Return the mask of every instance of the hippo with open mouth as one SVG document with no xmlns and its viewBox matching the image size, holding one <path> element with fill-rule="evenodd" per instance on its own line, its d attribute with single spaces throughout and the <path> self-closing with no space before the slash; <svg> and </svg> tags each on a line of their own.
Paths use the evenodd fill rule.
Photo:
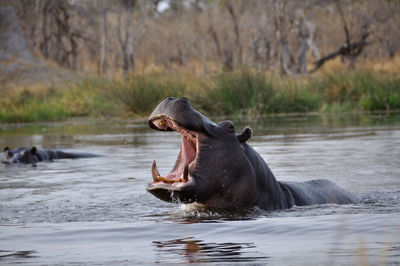
<svg viewBox="0 0 400 266">
<path fill-rule="evenodd" d="M 174 167 L 168 175 L 161 176 L 154 161 L 152 167 L 153 181 L 147 185 L 147 189 L 151 194 L 164 201 L 178 201 L 184 203 L 198 203 L 208 208 L 225 209 L 236 209 L 257 206 L 266 210 L 276 210 L 290 208 L 295 205 L 300 206 L 325 203 L 348 204 L 357 202 L 356 198 L 349 193 L 332 182 L 327 180 L 315 180 L 304 182 L 283 182 L 277 181 L 268 166 L 262 158 L 246 141 L 252 136 L 251 128 L 245 128 L 241 134 L 236 133 L 232 122 L 226 121 L 216 124 L 192 107 L 187 98 L 167 98 L 160 103 L 149 117 L 148 123 L 151 129 L 163 131 L 176 131 L 180 133 L 182 138 L 181 149 Z"/>
</svg>

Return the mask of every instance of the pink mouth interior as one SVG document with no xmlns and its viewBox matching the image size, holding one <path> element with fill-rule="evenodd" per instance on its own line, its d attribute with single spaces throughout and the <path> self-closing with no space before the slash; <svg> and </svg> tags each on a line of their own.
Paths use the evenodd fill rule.
<svg viewBox="0 0 400 266">
<path fill-rule="evenodd" d="M 166 178 L 175 181 L 173 182 L 181 183 L 185 166 L 187 165 L 189 170 L 189 181 L 190 179 L 190 171 L 194 169 L 198 146 L 198 133 L 184 128 L 179 126 L 176 122 L 168 118 L 160 118 L 152 121 L 155 126 L 162 130 L 171 129 L 180 133 L 182 140 L 181 149 L 174 167 L 170 173 L 163 177 Z"/>
</svg>

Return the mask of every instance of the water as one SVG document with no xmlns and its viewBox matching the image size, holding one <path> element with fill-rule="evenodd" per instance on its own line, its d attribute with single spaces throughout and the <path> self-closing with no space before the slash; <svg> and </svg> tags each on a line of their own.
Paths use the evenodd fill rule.
<svg viewBox="0 0 400 266">
<path fill-rule="evenodd" d="M 371 115 L 351 115 L 324 117 L 312 116 L 292 116 L 271 118 L 257 121 L 243 120 L 234 121 L 238 129 L 249 124 L 256 133 L 249 142 L 264 158 L 279 180 L 302 181 L 318 178 L 329 179 L 360 197 L 360 203 L 340 206 L 333 204 L 298 207 L 283 211 L 267 212 L 256 208 L 235 213 L 202 211 L 191 206 L 162 202 L 144 190 L 151 178 L 151 163 L 156 158 L 161 175 L 171 170 L 179 151 L 180 137 L 175 133 L 156 132 L 147 128 L 145 121 L 73 120 L 61 123 L 10 125 L 0 125 L 0 147 L 36 146 L 102 154 L 102 157 L 74 160 L 60 160 L 32 165 L 0 165 L 0 264 L 77 264 L 100 265 L 117 264 L 122 265 L 179 263 L 218 264 L 328 265 L 347 264 L 400 264 L 400 119 L 398 115 L 375 114 Z"/>
</svg>

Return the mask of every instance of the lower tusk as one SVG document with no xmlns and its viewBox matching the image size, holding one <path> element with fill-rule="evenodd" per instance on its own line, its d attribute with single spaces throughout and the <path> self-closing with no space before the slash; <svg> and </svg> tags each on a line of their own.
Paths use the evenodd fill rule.
<svg viewBox="0 0 400 266">
<path fill-rule="evenodd" d="M 158 182 L 159 181 L 158 178 L 160 175 L 160 174 L 157 167 L 156 162 L 154 159 L 152 166 L 152 175 L 154 182 Z"/>
<path fill-rule="evenodd" d="M 186 165 L 184 169 L 183 176 L 183 178 L 184 182 L 188 182 L 189 181 L 188 176 L 189 168 L 188 170 L 188 165 Z"/>
</svg>

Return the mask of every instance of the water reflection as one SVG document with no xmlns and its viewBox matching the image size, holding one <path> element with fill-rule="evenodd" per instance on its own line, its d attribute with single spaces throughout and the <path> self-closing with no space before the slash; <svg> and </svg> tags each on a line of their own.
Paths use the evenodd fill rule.
<svg viewBox="0 0 400 266">
<path fill-rule="evenodd" d="M 153 241 L 153 244 L 156 246 L 158 254 L 160 258 L 156 263 L 164 263 L 170 261 L 172 255 L 176 255 L 179 257 L 173 261 L 177 260 L 189 263 L 236 262 L 250 262 L 255 261 L 259 262 L 269 259 L 265 256 L 261 256 L 253 250 L 257 247 L 252 243 L 233 243 L 229 242 L 225 243 L 219 243 L 211 242 L 207 243 L 201 240 L 198 240 L 193 237 L 188 237 L 186 238 L 176 239 L 165 241 Z"/>
</svg>

